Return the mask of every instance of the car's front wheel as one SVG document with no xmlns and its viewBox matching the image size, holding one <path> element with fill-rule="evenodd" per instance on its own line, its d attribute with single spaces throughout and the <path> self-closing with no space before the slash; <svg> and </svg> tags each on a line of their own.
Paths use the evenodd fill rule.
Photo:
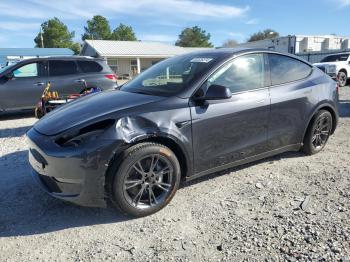
<svg viewBox="0 0 350 262">
<path fill-rule="evenodd" d="M 326 110 L 321 110 L 314 116 L 313 120 L 308 129 L 306 135 L 304 139 L 303 151 L 309 155 L 315 154 L 321 151 L 325 146 L 331 133 L 333 122 L 332 116 L 330 112 Z"/>
<path fill-rule="evenodd" d="M 152 214 L 158 211 L 167 205 L 173 197 L 179 186 L 181 175 L 180 165 L 176 156 L 169 148 L 163 145 L 154 143 L 141 143 L 129 148 L 121 161 L 114 163 L 114 167 L 111 168 L 111 172 L 114 172 L 114 178 L 112 184 L 112 202 L 123 212 L 136 217 L 140 217 Z"/>
<path fill-rule="evenodd" d="M 344 72 L 342 71 L 338 73 L 338 82 L 340 87 L 344 87 L 346 85 L 347 81 L 347 74 Z"/>
</svg>

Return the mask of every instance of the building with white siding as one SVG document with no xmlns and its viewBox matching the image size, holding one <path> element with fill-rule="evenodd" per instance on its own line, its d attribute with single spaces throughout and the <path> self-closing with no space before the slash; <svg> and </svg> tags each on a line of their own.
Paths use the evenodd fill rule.
<svg viewBox="0 0 350 262">
<path fill-rule="evenodd" d="M 313 63 L 319 62 L 324 57 L 331 54 L 350 51 L 350 36 L 322 35 L 288 35 L 290 36 L 278 37 L 276 38 L 244 43 L 239 45 L 239 47 L 256 48 L 263 48 L 273 50 L 280 52 L 284 52 L 288 53 L 295 54 Z"/>
<path fill-rule="evenodd" d="M 200 50 L 204 48 L 185 48 L 168 44 L 157 42 L 129 41 L 96 40 L 85 40 L 81 53 L 84 56 L 101 57 L 105 59 L 114 72 L 120 77 L 124 76 L 127 77 L 133 77 L 154 64 L 166 58 L 197 50 Z"/>
</svg>

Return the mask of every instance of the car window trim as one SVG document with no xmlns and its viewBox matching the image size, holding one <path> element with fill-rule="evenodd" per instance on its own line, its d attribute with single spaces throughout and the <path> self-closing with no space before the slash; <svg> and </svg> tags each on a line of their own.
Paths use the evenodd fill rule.
<svg viewBox="0 0 350 262">
<path fill-rule="evenodd" d="M 288 55 L 281 54 L 277 53 L 272 53 L 266 52 L 266 61 L 268 65 L 270 80 L 270 88 L 276 87 L 288 84 L 296 83 L 300 81 L 303 81 L 308 78 L 313 74 L 314 70 L 314 66 L 311 65 L 299 59 L 297 59 Z M 305 64 L 311 68 L 309 69 L 311 69 L 309 74 L 303 78 L 291 81 L 281 83 L 277 84 L 272 84 L 271 70 L 270 69 L 269 54 L 279 55 L 281 56 L 288 57 L 292 59 L 294 59 L 300 62 Z"/>
<path fill-rule="evenodd" d="M 40 61 L 29 61 L 31 62 L 24 63 L 18 66 L 17 66 L 10 70 L 10 72 L 14 74 L 14 72 L 16 70 L 22 67 L 32 64 L 37 64 L 37 76 L 20 77 L 16 77 L 15 74 L 14 77 L 16 80 L 25 79 L 30 79 L 39 78 L 46 77 L 41 75 L 40 76 L 40 72 L 39 65 Z"/>
<path fill-rule="evenodd" d="M 70 76 L 75 75 L 83 73 L 79 71 L 79 67 L 75 60 L 58 59 L 48 59 L 47 62 L 48 66 L 47 67 L 47 73 L 48 77 L 55 77 Z M 54 61 L 64 61 L 73 62 L 75 64 L 77 71 L 77 73 L 66 74 L 62 75 L 57 75 L 53 76 L 51 75 L 50 66 L 51 63 L 49 63 Z"/>
<path fill-rule="evenodd" d="M 203 84 L 205 84 L 211 76 L 217 72 L 223 67 L 230 63 L 235 59 L 242 56 L 253 54 L 257 54 L 261 55 L 263 60 L 264 66 L 264 86 L 259 88 L 252 89 L 243 91 L 233 92 L 231 93 L 232 95 L 245 93 L 254 91 L 261 90 L 269 88 L 268 84 L 266 87 L 267 82 L 266 81 L 267 74 L 266 76 L 266 70 L 265 66 L 266 66 L 265 60 L 265 56 L 263 51 L 251 51 L 253 52 L 242 53 L 244 54 L 239 54 L 235 55 L 227 60 L 226 61 L 215 68 L 214 71 L 204 78 L 204 80 L 199 83 L 197 88 L 195 90 L 190 97 L 193 98 L 198 91 L 198 90 L 202 88 Z"/>
</svg>

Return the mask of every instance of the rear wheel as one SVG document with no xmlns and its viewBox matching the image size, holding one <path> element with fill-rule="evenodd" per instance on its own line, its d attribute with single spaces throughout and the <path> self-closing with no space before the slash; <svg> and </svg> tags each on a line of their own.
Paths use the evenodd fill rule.
<svg viewBox="0 0 350 262">
<path fill-rule="evenodd" d="M 342 71 L 338 73 L 338 82 L 340 87 L 344 87 L 346 85 L 347 81 L 347 76 L 346 72 Z"/>
<path fill-rule="evenodd" d="M 127 151 L 118 168 L 117 162 L 112 165 L 111 172 L 115 172 L 112 187 L 112 202 L 125 213 L 136 217 L 140 217 L 152 214 L 160 210 L 168 204 L 178 189 L 181 175 L 180 166 L 175 154 L 168 148 L 160 144 L 150 143 L 143 143 L 134 146 Z"/>
<path fill-rule="evenodd" d="M 325 110 L 321 110 L 314 116 L 313 120 L 308 129 L 306 135 L 304 139 L 304 143 L 303 150 L 306 154 L 310 155 L 315 154 L 321 151 L 325 146 L 331 133 L 333 122 L 332 116 L 330 112 Z"/>
</svg>

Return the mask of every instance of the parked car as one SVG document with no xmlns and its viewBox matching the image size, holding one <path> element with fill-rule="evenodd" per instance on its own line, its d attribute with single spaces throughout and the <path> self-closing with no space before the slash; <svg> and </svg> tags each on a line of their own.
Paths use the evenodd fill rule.
<svg viewBox="0 0 350 262">
<path fill-rule="evenodd" d="M 189 180 L 211 173 L 285 152 L 302 150 L 307 154 L 314 154 L 321 151 L 336 128 L 338 120 L 337 100 L 338 96 L 337 84 L 319 69 L 297 57 L 268 50 L 250 49 L 220 49 L 191 53 L 171 58 L 156 64 L 117 90 L 103 92 L 85 97 L 57 109 L 45 116 L 27 133 L 29 144 L 29 160 L 33 169 L 33 175 L 42 187 L 52 196 L 86 206 L 105 206 L 110 202 L 127 214 L 138 217 L 152 214 L 167 205 L 179 187 L 180 179 Z"/>
<path fill-rule="evenodd" d="M 6 67 L 0 70 L 0 111 L 15 109 L 27 109 L 34 108 L 39 100 L 48 82 L 51 82 L 51 90 L 59 91 L 59 94 L 81 93 L 87 88 L 98 87 L 104 90 L 116 88 L 116 77 L 104 60 L 85 57 L 71 56 L 73 57 L 55 57 L 28 59 Z"/>
<path fill-rule="evenodd" d="M 350 53 L 348 52 L 346 53 L 342 53 L 329 55 L 322 59 L 320 63 L 315 63 L 314 65 L 321 69 L 323 71 L 328 74 L 333 78 L 336 78 L 338 81 L 340 86 L 342 87 L 346 85 L 348 80 L 350 77 Z"/>
</svg>

